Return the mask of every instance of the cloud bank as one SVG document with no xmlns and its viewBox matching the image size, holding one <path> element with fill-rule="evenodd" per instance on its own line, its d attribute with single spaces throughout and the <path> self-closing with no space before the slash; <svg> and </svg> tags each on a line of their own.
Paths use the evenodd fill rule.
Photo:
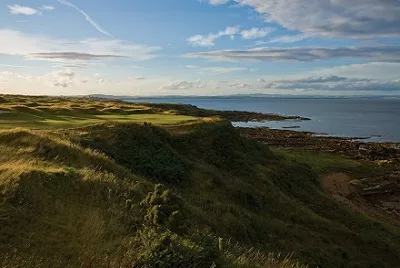
<svg viewBox="0 0 400 268">
<path fill-rule="evenodd" d="M 113 39 L 113 40 L 98 39 L 90 38 L 76 41 L 72 40 L 55 39 L 44 36 L 33 35 L 7 29 L 0 29 L 0 35 L 2 39 L 0 43 L 0 54 L 22 56 L 28 59 L 43 60 L 60 62 L 64 61 L 73 62 L 100 60 L 129 59 L 139 61 L 151 59 L 155 57 L 154 53 L 162 48 L 137 44 L 133 42 Z"/>
<path fill-rule="evenodd" d="M 380 47 L 344 47 L 326 48 L 322 47 L 288 48 L 259 48 L 244 50 L 221 50 L 193 53 L 185 54 L 185 57 L 192 58 L 202 58 L 211 60 L 226 61 L 294 61 L 307 62 L 338 59 L 342 58 L 365 59 L 382 62 L 400 62 L 400 47 L 392 46 L 384 46 Z"/>
<path fill-rule="evenodd" d="M 255 9 L 259 13 L 265 16 L 266 22 L 275 22 L 288 29 L 294 30 L 298 30 L 305 33 L 312 33 L 327 36 L 344 36 L 352 38 L 396 37 L 400 37 L 400 4 L 398 0 L 353 0 L 349 1 L 339 0 L 237 0 L 227 1 L 221 0 L 207 0 L 212 5 L 224 4 L 229 2 L 236 3 L 243 6 L 249 6 Z"/>
<path fill-rule="evenodd" d="M 400 79 L 396 80 L 386 80 L 368 79 L 364 78 L 360 79 L 335 76 L 331 75 L 327 76 L 316 76 L 294 79 L 266 80 L 261 78 L 254 81 L 226 81 L 210 80 L 204 81 L 199 79 L 194 81 L 182 80 L 173 81 L 169 84 L 162 86 L 162 89 L 177 91 L 195 91 L 199 89 L 204 90 L 209 90 L 222 89 L 229 92 L 254 93 L 254 92 L 261 93 L 279 92 L 283 93 L 296 92 L 302 92 L 312 94 L 315 92 L 329 92 L 335 94 L 342 94 L 348 92 L 355 94 L 360 94 L 373 91 L 378 92 L 400 92 Z"/>
</svg>

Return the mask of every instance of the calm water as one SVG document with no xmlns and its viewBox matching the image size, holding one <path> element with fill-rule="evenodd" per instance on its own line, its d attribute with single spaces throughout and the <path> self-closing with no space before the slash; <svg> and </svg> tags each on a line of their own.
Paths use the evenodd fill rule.
<svg viewBox="0 0 400 268">
<path fill-rule="evenodd" d="M 202 108 L 216 109 L 221 110 L 235 110 L 250 111 L 268 113 L 275 113 L 285 115 L 296 115 L 311 118 L 311 121 L 293 122 L 259 122 L 239 123 L 235 125 L 244 126 L 265 126 L 280 129 L 284 127 L 298 126 L 301 127 L 294 130 L 315 132 L 332 136 L 349 137 L 369 137 L 368 141 L 383 141 L 400 142 L 400 99 L 301 99 L 279 98 L 217 98 L 213 99 L 207 98 L 176 98 L 172 99 L 166 98 L 156 98 L 154 99 L 143 99 L 133 101 L 135 102 L 155 102 L 192 104 Z"/>
</svg>

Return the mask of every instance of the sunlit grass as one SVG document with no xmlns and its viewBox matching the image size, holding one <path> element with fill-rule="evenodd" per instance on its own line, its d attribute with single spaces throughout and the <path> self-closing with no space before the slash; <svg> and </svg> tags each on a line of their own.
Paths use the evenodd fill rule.
<svg viewBox="0 0 400 268">
<path fill-rule="evenodd" d="M 0 113 L 0 128 L 13 128 L 18 127 L 36 129 L 48 129 L 69 128 L 80 127 L 113 121 L 113 122 L 130 123 L 150 123 L 156 125 L 165 125 L 176 124 L 200 120 L 195 117 L 181 115 L 155 114 L 144 114 L 122 115 L 93 115 L 89 117 L 85 115 L 80 116 L 78 115 L 73 116 L 61 115 L 56 116 L 48 115 L 13 114 L 1 115 Z"/>
<path fill-rule="evenodd" d="M 126 123 L 149 123 L 157 125 L 168 125 L 199 120 L 197 117 L 177 114 L 175 110 L 168 110 L 154 109 L 150 106 L 118 102 L 112 102 L 100 101 L 89 99 L 55 99 L 43 97 L 26 97 L 4 96 L 0 105 L 0 128 L 6 129 L 18 127 L 34 129 L 48 129 L 71 128 L 80 127 L 112 121 Z"/>
</svg>

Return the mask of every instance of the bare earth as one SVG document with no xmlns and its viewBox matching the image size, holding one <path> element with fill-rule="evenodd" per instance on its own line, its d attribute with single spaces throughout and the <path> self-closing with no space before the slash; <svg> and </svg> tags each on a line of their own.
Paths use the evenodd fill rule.
<svg viewBox="0 0 400 268">
<path fill-rule="evenodd" d="M 365 195 L 365 188 L 362 186 L 354 186 L 350 183 L 352 179 L 348 174 L 342 173 L 334 173 L 324 176 L 321 183 L 324 190 L 334 198 L 342 203 L 347 204 L 350 208 L 373 217 L 383 220 L 397 226 L 400 226 L 400 197 L 398 192 L 393 192 L 369 195 Z"/>
</svg>

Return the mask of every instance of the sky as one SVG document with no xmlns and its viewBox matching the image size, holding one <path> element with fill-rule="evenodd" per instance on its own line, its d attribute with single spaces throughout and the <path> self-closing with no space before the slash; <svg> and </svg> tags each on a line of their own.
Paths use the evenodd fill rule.
<svg viewBox="0 0 400 268">
<path fill-rule="evenodd" d="M 0 4 L 0 93 L 40 95 L 74 95 L 103 94 L 133 96 L 199 95 L 262 94 L 306 95 L 400 95 L 400 0 L 153 0 L 2 0 Z"/>
</svg>

